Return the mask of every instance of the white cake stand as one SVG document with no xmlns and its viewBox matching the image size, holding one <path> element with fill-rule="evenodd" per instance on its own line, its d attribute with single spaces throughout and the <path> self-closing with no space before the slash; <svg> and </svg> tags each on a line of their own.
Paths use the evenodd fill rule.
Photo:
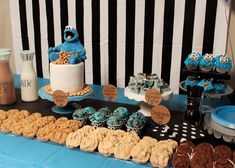
<svg viewBox="0 0 235 168">
<path fill-rule="evenodd" d="M 68 114 L 73 113 L 73 110 L 67 107 L 68 106 L 63 107 L 60 107 L 56 105 L 53 105 L 52 107 L 52 111 L 59 114 Z M 92 89 L 90 85 L 91 91 L 83 96 L 68 96 L 67 98 L 68 102 L 73 101 L 80 101 L 86 98 L 88 98 L 92 96 L 93 89 Z M 44 88 L 45 86 L 41 88 L 40 88 L 38 92 L 38 95 L 43 99 L 49 100 L 49 101 L 53 102 L 53 98 L 52 95 L 46 92 L 45 92 Z"/>
<path fill-rule="evenodd" d="M 140 108 L 142 108 L 138 111 L 140 112 L 144 115 L 148 117 L 152 116 L 151 115 L 151 110 L 153 107 L 154 106 L 147 104 L 149 103 L 146 103 L 145 99 L 145 95 L 137 94 L 134 93 L 129 91 L 130 90 L 126 87 L 124 91 L 124 96 L 130 98 L 128 99 L 132 99 L 140 102 Z M 170 91 L 167 91 L 161 94 L 161 97 L 163 101 L 165 101 L 171 99 L 173 95 L 173 91 L 172 90 L 168 90 Z"/>
</svg>

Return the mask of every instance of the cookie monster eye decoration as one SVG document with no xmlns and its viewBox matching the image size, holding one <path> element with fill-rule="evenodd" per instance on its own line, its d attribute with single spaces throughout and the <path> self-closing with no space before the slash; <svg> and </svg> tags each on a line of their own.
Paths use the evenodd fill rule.
<svg viewBox="0 0 235 168">
<path fill-rule="evenodd" d="M 227 64 L 229 60 L 228 61 L 228 57 L 224 56 L 223 56 L 221 57 L 220 58 L 220 62 L 224 64 Z"/>
<path fill-rule="evenodd" d="M 198 58 L 199 58 L 197 54 L 192 53 L 190 56 L 190 60 L 196 62 L 198 62 Z"/>
<path fill-rule="evenodd" d="M 59 59 L 60 55 L 59 55 L 62 51 L 66 53 L 69 53 L 71 56 L 68 57 L 68 63 L 71 64 L 75 64 L 79 63 L 83 61 L 87 58 L 85 49 L 81 43 L 78 37 L 79 37 L 79 35 L 76 29 L 71 26 L 66 26 L 64 32 L 64 38 L 65 42 L 54 47 L 50 47 L 48 50 L 49 58 L 52 63 L 58 59 Z"/>
<path fill-rule="evenodd" d="M 205 54 L 204 59 L 206 62 L 212 62 L 213 60 L 213 55 L 211 54 Z"/>
</svg>

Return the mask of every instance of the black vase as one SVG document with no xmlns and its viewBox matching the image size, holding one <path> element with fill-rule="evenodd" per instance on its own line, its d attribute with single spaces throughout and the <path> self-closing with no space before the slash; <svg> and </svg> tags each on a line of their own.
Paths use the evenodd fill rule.
<svg viewBox="0 0 235 168">
<path fill-rule="evenodd" d="M 187 88 L 188 95 L 187 96 L 187 105 L 185 113 L 185 121 L 191 124 L 191 125 L 198 126 L 202 123 L 202 116 L 199 110 L 201 95 L 203 91 L 203 88 L 198 86 L 194 86 L 191 88 Z"/>
</svg>

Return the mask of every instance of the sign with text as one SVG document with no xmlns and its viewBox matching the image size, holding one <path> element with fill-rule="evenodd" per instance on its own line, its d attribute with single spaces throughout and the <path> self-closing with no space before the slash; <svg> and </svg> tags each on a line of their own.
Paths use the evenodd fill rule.
<svg viewBox="0 0 235 168">
<path fill-rule="evenodd" d="M 145 95 L 145 99 L 148 104 L 154 106 L 160 104 L 161 100 L 161 93 L 156 89 L 150 89 L 146 91 Z"/>
<path fill-rule="evenodd" d="M 167 124 L 170 120 L 171 116 L 170 111 L 165 106 L 161 105 L 156 105 L 158 106 L 154 106 L 151 111 L 151 116 L 152 120 L 158 124 L 163 125 Z"/>
<path fill-rule="evenodd" d="M 66 106 L 68 102 L 67 98 L 68 96 L 68 94 L 67 94 L 61 90 L 58 90 L 54 91 L 54 92 L 52 96 L 53 96 L 53 101 L 57 106 L 62 107 Z"/>
<path fill-rule="evenodd" d="M 111 100 L 112 100 L 116 99 L 118 95 L 118 91 L 117 87 L 113 86 L 115 85 L 108 84 L 109 85 L 105 85 L 103 88 L 103 95 L 107 98 Z"/>
</svg>

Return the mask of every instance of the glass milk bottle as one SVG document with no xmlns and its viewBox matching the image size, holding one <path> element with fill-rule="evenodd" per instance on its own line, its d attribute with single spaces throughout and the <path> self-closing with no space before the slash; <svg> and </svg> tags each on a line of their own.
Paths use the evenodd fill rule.
<svg viewBox="0 0 235 168">
<path fill-rule="evenodd" d="M 9 58 L 11 54 L 10 49 L 8 50 L 3 49 L 5 50 L 0 49 L 0 104 L 3 105 L 7 105 L 14 104 L 16 101 L 16 97 L 14 83 L 12 74 L 10 70 L 9 63 Z"/>
<path fill-rule="evenodd" d="M 20 52 L 21 57 L 23 61 L 23 68 L 21 76 L 21 97 L 22 101 L 29 102 L 36 101 L 38 98 L 38 91 L 37 80 L 37 76 L 34 70 L 33 63 L 34 52 L 29 50 L 24 50 Z"/>
</svg>

